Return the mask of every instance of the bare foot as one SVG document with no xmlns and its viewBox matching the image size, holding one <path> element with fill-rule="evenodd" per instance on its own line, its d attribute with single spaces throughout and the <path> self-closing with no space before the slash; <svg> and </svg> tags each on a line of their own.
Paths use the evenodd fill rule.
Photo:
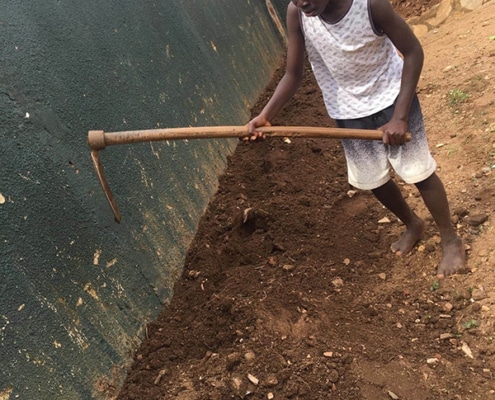
<svg viewBox="0 0 495 400">
<path fill-rule="evenodd" d="M 440 279 L 445 277 L 456 273 L 465 268 L 465 247 L 463 242 L 461 238 L 456 237 L 451 240 L 447 241 L 444 244 L 442 241 L 442 258 L 439 265 L 437 272 L 437 277 Z"/>
<path fill-rule="evenodd" d="M 422 237 L 426 227 L 424 221 L 419 218 L 417 218 L 413 223 L 406 227 L 406 230 L 401 236 L 398 240 L 391 245 L 391 249 L 396 255 L 400 256 L 409 253 L 413 248 L 418 241 Z"/>
</svg>

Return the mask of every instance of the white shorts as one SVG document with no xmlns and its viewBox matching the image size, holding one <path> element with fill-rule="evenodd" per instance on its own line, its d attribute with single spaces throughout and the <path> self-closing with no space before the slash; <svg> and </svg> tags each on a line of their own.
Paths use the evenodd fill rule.
<svg viewBox="0 0 495 400">
<path fill-rule="evenodd" d="M 347 162 L 348 180 L 351 185 L 361 190 L 373 190 L 383 185 L 390 180 L 390 167 L 407 183 L 412 184 L 420 182 L 426 179 L 435 172 L 437 165 L 430 152 L 426 136 L 421 109 L 417 97 L 415 95 L 409 115 L 409 131 L 412 135 L 412 140 L 401 146 L 389 146 L 378 140 L 367 140 L 345 139 L 342 142 Z M 350 120 L 336 120 L 338 127 L 357 129 L 376 129 L 389 122 L 394 110 L 394 104 L 386 109 L 368 117 Z"/>
</svg>

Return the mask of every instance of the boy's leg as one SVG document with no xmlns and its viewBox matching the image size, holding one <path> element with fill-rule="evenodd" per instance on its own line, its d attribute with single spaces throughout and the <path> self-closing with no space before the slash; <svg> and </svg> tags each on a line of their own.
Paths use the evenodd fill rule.
<svg viewBox="0 0 495 400">
<path fill-rule="evenodd" d="M 425 230 L 425 223 L 422 219 L 418 217 L 405 201 L 399 188 L 394 181 L 390 180 L 388 182 L 378 188 L 372 190 L 373 193 L 378 200 L 404 223 L 406 227 L 405 231 L 398 240 L 391 245 L 391 249 L 398 255 L 402 255 L 410 252 L 419 239 L 421 238 Z"/>
<path fill-rule="evenodd" d="M 416 186 L 420 192 L 426 205 L 438 227 L 441 238 L 442 256 L 437 272 L 440 278 L 459 272 L 465 265 L 465 249 L 462 239 L 456 233 L 452 224 L 448 200 L 444 187 L 438 176 L 434 173 L 427 179 L 417 183 Z"/>
<path fill-rule="evenodd" d="M 409 129 L 413 135 L 413 142 L 400 147 L 391 147 L 389 160 L 393 167 L 403 180 L 409 183 L 415 183 L 422 196 L 425 203 L 438 227 L 442 242 L 442 257 L 437 272 L 438 277 L 448 276 L 460 271 L 465 265 L 465 249 L 462 241 L 455 232 L 451 219 L 448 200 L 442 183 L 435 172 L 436 164 L 429 151 L 420 105 L 417 97 L 414 97 L 409 116 Z"/>
<path fill-rule="evenodd" d="M 365 190 L 371 190 L 375 196 L 382 204 L 399 218 L 405 224 L 406 229 L 399 239 L 391 245 L 391 249 L 398 255 L 409 253 L 425 231 L 425 222 L 416 215 L 406 202 L 397 184 L 390 178 L 389 171 L 390 163 L 389 156 L 391 151 L 396 154 L 401 153 L 399 147 L 392 149 L 380 142 L 347 140 L 342 140 L 347 162 L 349 183 L 358 188 Z M 337 126 L 347 128 L 376 129 L 389 121 L 392 115 L 394 107 L 392 106 L 371 116 L 354 120 L 337 120 Z M 429 156 L 427 143 L 424 148 Z M 428 165 L 433 171 L 436 165 Z M 418 137 L 412 137 L 419 142 Z M 407 146 L 417 146 L 412 143 Z M 430 175 L 426 171 L 425 176 Z"/>
<path fill-rule="evenodd" d="M 451 275 L 461 270 L 465 265 L 465 252 L 463 242 L 456 234 L 451 223 L 449 207 L 443 184 L 435 173 L 436 163 L 429 151 L 419 100 L 415 97 L 410 111 L 409 128 L 413 136 L 413 141 L 403 146 L 385 147 L 381 144 L 369 141 L 342 140 L 348 166 L 349 183 L 358 188 L 365 190 L 371 189 L 379 201 L 399 218 L 406 226 L 405 233 L 390 247 L 399 255 L 411 251 L 415 244 L 421 237 L 425 229 L 425 223 L 413 212 L 404 199 L 398 187 L 390 178 L 388 171 L 389 162 L 404 181 L 416 184 L 429 210 L 438 226 L 442 240 L 442 257 L 437 273 L 439 277 Z M 369 117 L 352 120 L 337 120 L 337 126 L 345 128 L 376 129 L 386 123 L 390 118 L 393 112 L 393 107 L 389 107 L 381 112 Z"/>
</svg>

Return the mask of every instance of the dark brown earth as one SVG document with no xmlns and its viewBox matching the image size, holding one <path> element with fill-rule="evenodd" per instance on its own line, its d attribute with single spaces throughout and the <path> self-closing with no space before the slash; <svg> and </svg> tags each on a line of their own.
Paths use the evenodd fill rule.
<svg viewBox="0 0 495 400">
<path fill-rule="evenodd" d="M 429 225 L 425 236 L 409 256 L 398 258 L 389 251 L 390 243 L 401 233 L 402 225 L 367 192 L 355 191 L 347 183 L 345 161 L 338 140 L 270 139 L 260 143 L 240 143 L 220 180 L 219 188 L 202 219 L 186 260 L 183 275 L 177 282 L 173 300 L 147 329 L 147 338 L 138 349 L 120 393 L 112 397 L 121 400 L 150 400 L 299 399 L 303 400 L 338 399 L 401 399 L 416 400 L 439 399 L 485 399 L 494 397 L 495 346 L 490 302 L 486 301 L 493 287 L 492 245 L 482 237 L 492 231 L 485 221 L 495 207 L 492 172 L 473 164 L 483 157 L 489 161 L 494 136 L 462 136 L 473 114 L 485 133 L 489 125 L 494 99 L 475 105 L 474 93 L 465 105 L 455 104 L 451 90 L 463 80 L 455 77 L 440 89 L 441 80 L 423 81 L 417 91 L 427 108 L 426 119 L 435 137 L 430 141 L 452 203 L 452 218 L 468 247 L 469 274 L 438 281 L 434 275 L 440 257 L 438 233 L 414 186 L 401 184 L 404 196 Z M 308 68 L 301 90 L 273 123 L 279 125 L 333 126 L 322 104 L 319 91 Z M 418 16 L 437 2 L 395 2 L 394 6 L 404 17 Z M 450 124 L 457 119 L 459 134 L 445 133 L 435 107 L 445 113 Z M 254 108 L 253 115 L 262 108 L 281 75 L 281 68 Z M 476 171 L 461 179 L 469 165 Z M 486 123 L 482 126 L 480 116 L 482 106 Z M 467 82 L 460 90 L 469 94 Z M 475 155 L 482 147 L 486 153 Z M 450 72 L 457 64 L 452 60 Z"/>
</svg>

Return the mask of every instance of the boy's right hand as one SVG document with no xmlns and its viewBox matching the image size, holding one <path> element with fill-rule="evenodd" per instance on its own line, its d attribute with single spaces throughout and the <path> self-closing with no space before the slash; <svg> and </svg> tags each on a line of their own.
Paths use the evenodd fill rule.
<svg viewBox="0 0 495 400">
<path fill-rule="evenodd" d="M 263 115 L 258 115 L 258 116 L 249 121 L 247 125 L 249 134 L 250 135 L 241 139 L 244 141 L 257 141 L 266 139 L 266 134 L 262 132 L 255 130 L 259 127 L 266 126 L 271 126 L 271 124 Z"/>
</svg>

